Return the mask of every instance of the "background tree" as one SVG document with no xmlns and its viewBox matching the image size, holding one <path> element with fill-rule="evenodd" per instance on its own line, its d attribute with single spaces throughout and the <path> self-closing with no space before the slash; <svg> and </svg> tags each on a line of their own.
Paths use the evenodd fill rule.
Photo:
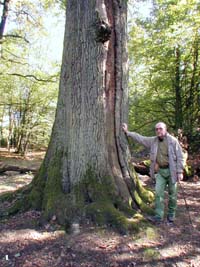
<svg viewBox="0 0 200 267">
<path fill-rule="evenodd" d="M 7 26 L 2 37 L 0 49 L 1 53 L 1 58 L 0 65 L 1 69 L 0 74 L 1 79 L 0 90 L 2 96 L 0 102 L 1 124 L 1 146 L 7 146 L 8 150 L 11 147 L 22 154 L 26 153 L 28 146 L 33 148 L 47 147 L 53 121 L 57 98 L 58 80 L 60 69 L 60 63 L 51 57 L 47 58 L 47 53 L 52 53 L 51 46 L 45 47 L 45 51 L 42 50 L 44 39 L 48 36 L 45 26 L 49 30 L 44 18 L 48 15 L 48 7 L 52 7 L 52 3 L 48 1 L 41 2 L 23 1 L 10 2 L 10 8 L 8 9 Z M 54 4 L 55 12 L 51 12 L 51 17 L 53 20 L 56 12 L 61 12 Z M 60 59 L 57 56 L 56 60 Z"/>
<path fill-rule="evenodd" d="M 132 89 L 130 122 L 135 129 L 140 129 L 145 133 L 152 134 L 153 124 L 159 120 L 164 120 L 169 126 L 171 131 L 177 131 L 178 128 L 183 128 L 185 133 L 189 135 L 193 135 L 198 124 L 199 110 L 198 98 L 199 92 L 199 30 L 199 6 L 198 1 L 188 1 L 184 3 L 181 1 L 152 1 L 152 12 L 150 16 L 136 19 L 131 31 L 129 45 L 132 82 L 129 84 Z"/>
<path fill-rule="evenodd" d="M 44 82 L 40 82 L 28 81 L 18 77 L 13 77 L 8 79 L 10 80 L 5 79 L 5 84 L 2 79 L 1 88 L 4 89 L 3 96 L 0 103 L 1 104 L 0 108 L 2 111 L 2 135 L 1 137 L 2 145 L 6 143 L 9 151 L 11 147 L 16 150 L 15 151 L 25 155 L 29 146 L 31 148 L 43 148 L 47 147 L 48 143 L 54 116 L 57 96 L 57 89 L 54 83 L 53 84 Z M 47 88 L 47 83 L 48 85 L 48 91 Z"/>
<path fill-rule="evenodd" d="M 4 0 L 4 1 L 0 3 L 0 4 L 2 8 L 2 12 L 0 24 L 0 43 L 3 37 L 4 32 L 7 18 L 8 15 L 9 5 L 10 0 Z"/>
</svg>

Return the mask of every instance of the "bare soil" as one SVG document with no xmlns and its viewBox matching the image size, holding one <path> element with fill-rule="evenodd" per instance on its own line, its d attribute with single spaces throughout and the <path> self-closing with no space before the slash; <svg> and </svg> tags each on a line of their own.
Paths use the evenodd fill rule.
<svg viewBox="0 0 200 267">
<path fill-rule="evenodd" d="M 74 225 L 73 229 L 70 233 L 66 233 L 56 222 L 55 216 L 50 222 L 43 225 L 39 223 L 40 216 L 40 212 L 32 210 L 24 213 L 20 213 L 8 219 L 1 219 L 0 224 L 0 267 L 12 267 L 76 267 L 80 266 L 89 267 L 151 267 L 155 266 L 160 267 L 200 267 L 200 215 L 199 211 L 200 201 L 199 195 L 200 189 L 200 184 L 199 180 L 192 181 L 182 182 L 179 188 L 177 217 L 174 225 L 168 225 L 166 221 L 158 226 L 150 224 L 148 221 L 138 234 L 121 235 L 108 228 L 104 227 L 95 228 L 90 225 L 86 226 Z M 18 188 L 27 184 L 32 180 L 33 176 L 31 173 L 25 174 L 21 174 L 14 172 L 9 172 L 0 176 L 0 194 L 10 191 L 14 191 Z M 4 151 L 0 153 L 0 164 L 8 163 L 26 166 L 39 167 L 44 154 L 42 153 L 32 153 L 25 159 Z M 148 176 L 141 176 L 144 185 L 154 186 L 152 182 Z M 0 210 L 6 208 L 7 203 L 0 203 Z"/>
</svg>

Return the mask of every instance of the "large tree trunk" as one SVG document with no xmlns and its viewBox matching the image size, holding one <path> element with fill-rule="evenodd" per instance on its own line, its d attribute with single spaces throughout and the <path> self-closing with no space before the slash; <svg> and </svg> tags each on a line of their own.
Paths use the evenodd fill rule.
<svg viewBox="0 0 200 267">
<path fill-rule="evenodd" d="M 67 0 L 66 27 L 64 42 L 64 47 L 60 86 L 55 122 L 53 127 L 51 139 L 45 159 L 39 172 L 32 182 L 31 189 L 26 202 L 35 208 L 42 208 L 46 217 L 50 218 L 55 215 L 60 223 L 68 224 L 76 220 L 80 221 L 86 217 L 95 220 L 99 223 L 107 223 L 127 228 L 127 222 L 123 217 L 121 211 L 134 209 L 136 206 L 145 208 L 142 198 L 149 202 L 153 194 L 145 194 L 133 170 L 133 177 L 128 166 L 128 151 L 126 139 L 121 129 L 122 122 L 127 121 L 128 96 L 127 87 L 127 70 L 126 23 L 127 1 L 109 0 L 100 0 L 96 1 L 86 0 Z"/>
</svg>

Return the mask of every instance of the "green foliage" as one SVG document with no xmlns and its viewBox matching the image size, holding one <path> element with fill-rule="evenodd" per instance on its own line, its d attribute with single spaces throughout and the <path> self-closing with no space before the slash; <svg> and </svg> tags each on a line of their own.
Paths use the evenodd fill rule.
<svg viewBox="0 0 200 267">
<path fill-rule="evenodd" d="M 54 1 L 36 2 L 26 0 L 24 1 L 15 1 L 10 3 L 9 16 L 7 22 L 8 30 L 4 34 L 0 49 L 0 58 L 1 56 L 0 66 L 1 70 L 0 75 L 1 80 L 0 87 L 1 100 L 0 101 L 0 146 L 7 144 L 8 149 L 12 147 L 20 153 L 25 154 L 28 148 L 46 148 L 48 144 L 54 117 L 57 99 L 58 86 L 60 67 L 60 63 L 51 58 L 50 50 L 41 51 L 42 42 L 48 42 L 48 34 L 46 26 L 45 18 L 48 12 L 48 4 L 51 4 L 51 8 L 56 6 L 55 12 L 51 11 L 51 19 L 61 11 Z"/>
<path fill-rule="evenodd" d="M 30 81 L 25 80 L 17 77 L 13 77 L 8 80 L 4 79 L 5 83 L 1 83 L 2 90 L 6 88 L 2 94 L 1 104 L 2 116 L 2 120 L 8 118 L 8 122 L 4 124 L 3 131 L 4 135 L 9 134 L 10 141 L 11 145 L 15 147 L 20 152 L 26 152 L 27 145 L 34 147 L 43 148 L 47 146 L 52 124 L 53 124 L 56 102 L 57 94 L 56 87 L 52 84 L 48 85 L 48 90 L 46 90 L 47 84 L 45 83 L 37 83 Z"/>
<path fill-rule="evenodd" d="M 199 5 L 198 1 L 153 1 L 152 12 L 150 16 L 146 18 L 135 16 L 133 25 L 130 31 L 129 45 L 130 65 L 130 122 L 131 128 L 142 133 L 151 135 L 153 132 L 153 127 L 156 121 L 165 121 L 169 126 L 169 130 L 172 132 L 182 127 L 186 132 L 191 134 L 199 124 L 199 116 L 200 112 L 199 103 L 200 96 L 199 92 L 199 77 L 200 65 L 199 58 L 200 42 L 199 29 L 200 25 L 199 14 Z"/>
<path fill-rule="evenodd" d="M 50 8 L 55 8 L 55 5 L 57 5 L 61 8 L 64 9 L 66 8 L 67 0 L 43 0 L 42 3 L 43 1 L 43 5 L 44 7 L 49 9 Z"/>
</svg>

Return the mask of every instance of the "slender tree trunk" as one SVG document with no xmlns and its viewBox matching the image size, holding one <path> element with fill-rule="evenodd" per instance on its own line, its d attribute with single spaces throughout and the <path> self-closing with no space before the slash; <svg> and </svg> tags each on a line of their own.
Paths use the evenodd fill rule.
<svg viewBox="0 0 200 267">
<path fill-rule="evenodd" d="M 3 6 L 2 15 L 0 25 L 0 42 L 3 37 L 5 27 L 8 14 L 9 6 L 9 4 L 10 0 L 4 0 L 2 4 Z"/>
<path fill-rule="evenodd" d="M 188 64 L 185 64 L 185 82 L 186 86 L 185 93 L 185 104 L 184 119 L 186 127 L 186 130 L 190 139 L 195 134 L 194 131 L 195 127 L 198 127 L 199 109 L 199 83 L 200 85 L 199 76 L 199 39 L 198 34 L 196 34 L 191 51 L 192 55 L 191 59 Z"/>
<path fill-rule="evenodd" d="M 182 124 L 183 122 L 182 105 L 182 96 L 181 92 L 180 75 L 180 50 L 178 46 L 176 49 L 175 47 L 175 59 L 176 63 L 175 74 L 175 94 L 176 98 L 175 109 L 175 129 L 177 130 L 183 126 Z"/>
<path fill-rule="evenodd" d="M 21 114 L 20 127 L 19 135 L 17 147 L 17 153 L 24 155 L 26 154 L 26 148 L 27 138 L 29 134 L 30 126 L 31 123 L 30 118 L 31 115 L 29 114 L 31 113 L 30 106 L 31 91 L 28 91 L 28 93 L 26 99 L 24 99 L 24 104 L 22 109 L 21 107 L 20 114 Z"/>
<path fill-rule="evenodd" d="M 198 116 L 198 114 L 196 118 L 196 110 L 200 109 L 199 108 L 199 106 L 197 102 L 197 91 L 199 83 L 198 63 L 199 59 L 199 41 L 198 34 L 194 41 L 193 50 L 193 63 L 191 80 L 190 85 L 190 104 L 191 102 L 190 109 L 190 128 L 191 134 L 193 134 L 193 130 L 195 125 L 195 121 Z"/>
<path fill-rule="evenodd" d="M 59 93 L 56 116 L 51 138 L 44 162 L 38 174 L 34 179 L 31 186 L 31 191 L 25 201 L 35 208 L 42 208 L 46 217 L 50 218 L 55 214 L 60 223 L 66 224 L 75 220 L 81 220 L 87 217 L 100 223 L 107 223 L 127 229 L 127 223 L 121 212 L 125 209 L 130 211 L 139 206 L 146 207 L 143 202 L 141 196 L 149 202 L 153 194 L 145 194 L 133 170 L 131 171 L 128 166 L 128 151 L 126 138 L 121 129 L 122 122 L 127 121 L 128 107 L 127 74 L 128 68 L 127 64 L 126 29 L 126 23 L 127 1 L 109 0 L 92 1 L 88 0 L 67 0 L 66 25 L 63 58 Z"/>
<path fill-rule="evenodd" d="M 3 106 L 2 112 L 0 120 L 0 148 L 2 146 L 4 137 L 3 130 L 3 123 L 5 111 L 5 106 Z"/>
<path fill-rule="evenodd" d="M 12 144 L 13 127 L 13 116 L 12 105 L 9 105 L 8 111 L 9 119 L 8 133 L 7 140 L 7 147 L 8 151 L 10 151 Z"/>
</svg>

